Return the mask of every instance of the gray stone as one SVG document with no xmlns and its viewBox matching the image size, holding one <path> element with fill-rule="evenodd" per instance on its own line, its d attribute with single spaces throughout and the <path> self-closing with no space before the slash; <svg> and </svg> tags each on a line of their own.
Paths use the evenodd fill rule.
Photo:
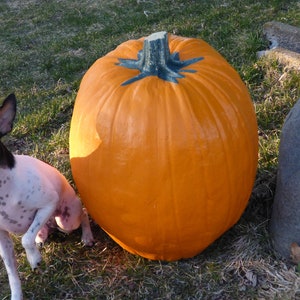
<svg viewBox="0 0 300 300">
<path fill-rule="evenodd" d="M 282 48 L 299 53 L 300 53 L 300 27 L 293 26 L 279 22 L 273 21 L 272 22 L 268 22 L 263 25 L 263 33 L 266 38 L 270 43 L 270 49 L 281 47 Z"/>
<path fill-rule="evenodd" d="M 300 70 L 300 28 L 295 26 L 288 25 L 280 22 L 272 21 L 273 22 L 268 22 L 263 25 L 263 33 L 265 37 L 269 42 L 270 46 L 268 50 L 256 52 L 258 57 L 266 56 L 279 61 L 279 63 L 289 68 Z"/>
<path fill-rule="evenodd" d="M 275 250 L 282 256 L 288 259 L 290 256 L 290 247 L 293 242 L 300 243 L 300 98 L 287 116 L 282 129 L 279 151 L 279 161 L 277 177 L 277 182 L 274 202 L 271 219 L 270 230 L 271 236 Z"/>
</svg>

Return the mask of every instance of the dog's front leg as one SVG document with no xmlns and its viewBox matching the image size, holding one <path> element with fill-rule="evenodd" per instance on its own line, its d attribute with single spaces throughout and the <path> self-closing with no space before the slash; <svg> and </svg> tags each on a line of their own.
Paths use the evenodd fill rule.
<svg viewBox="0 0 300 300">
<path fill-rule="evenodd" d="M 35 217 L 32 223 L 27 231 L 22 238 L 22 244 L 26 252 L 28 262 L 33 270 L 37 268 L 41 261 L 41 255 L 35 243 L 35 240 L 38 233 L 48 220 L 53 214 L 56 208 L 56 201 L 49 203 L 44 207 L 37 210 Z"/>
<path fill-rule="evenodd" d="M 6 268 L 8 276 L 10 288 L 11 290 L 11 300 L 19 300 L 23 299 L 22 297 L 22 293 L 21 284 L 17 271 L 16 261 L 14 252 L 13 243 L 8 233 L 5 231 L 0 230 L 0 254 L 2 258 Z"/>
<path fill-rule="evenodd" d="M 94 238 L 91 230 L 90 225 L 88 214 L 86 208 L 82 208 L 81 222 L 82 236 L 82 242 L 87 246 L 93 246 L 94 242 Z"/>
</svg>

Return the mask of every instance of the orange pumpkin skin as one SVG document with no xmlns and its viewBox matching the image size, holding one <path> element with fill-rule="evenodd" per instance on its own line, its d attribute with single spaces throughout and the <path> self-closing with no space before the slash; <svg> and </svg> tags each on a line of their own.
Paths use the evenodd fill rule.
<svg viewBox="0 0 300 300">
<path fill-rule="evenodd" d="M 202 40 L 169 35 L 170 53 L 178 52 L 182 61 L 200 56 L 204 59 L 189 66 L 196 73 L 184 73 L 184 77 L 178 79 L 178 83 L 166 81 L 154 76 L 149 76 L 126 85 L 121 84 L 138 75 L 140 71 L 119 66 L 119 58 L 137 60 L 137 54 L 143 47 L 144 38 L 125 42 L 109 53 L 95 62 L 83 77 L 75 103 L 70 132 L 70 157 L 73 176 L 84 204 L 95 221 L 118 243 L 128 251 L 150 259 L 173 260 L 192 257 L 203 250 L 237 222 L 246 207 L 252 189 L 257 167 L 258 142 L 256 117 L 248 91 L 237 73 L 218 52 Z"/>
</svg>

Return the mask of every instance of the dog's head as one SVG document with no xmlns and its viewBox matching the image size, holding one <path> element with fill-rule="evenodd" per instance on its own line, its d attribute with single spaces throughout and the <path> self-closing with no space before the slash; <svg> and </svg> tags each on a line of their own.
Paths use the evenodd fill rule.
<svg viewBox="0 0 300 300">
<path fill-rule="evenodd" d="M 11 131 L 13 126 L 13 122 L 15 118 L 16 112 L 16 98 L 14 94 L 10 94 L 4 101 L 1 107 L 0 108 L 0 138 L 2 137 Z M 15 161 L 13 156 L 2 143 L 0 140 L 0 166 L 6 168 L 6 167 L 11 168 L 13 168 L 15 164 Z"/>
</svg>

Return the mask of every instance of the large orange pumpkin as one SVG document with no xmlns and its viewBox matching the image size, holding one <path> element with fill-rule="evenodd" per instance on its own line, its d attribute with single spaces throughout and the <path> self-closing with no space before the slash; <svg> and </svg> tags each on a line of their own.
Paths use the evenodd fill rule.
<svg viewBox="0 0 300 300">
<path fill-rule="evenodd" d="M 141 39 L 128 41 L 95 62 L 83 77 L 75 103 L 70 132 L 70 154 L 73 176 L 83 201 L 92 217 L 116 242 L 129 251 L 151 259 L 172 260 L 191 257 L 202 251 L 238 221 L 246 206 L 252 189 L 257 167 L 258 142 L 256 117 L 248 91 L 237 73 L 218 52 L 202 40 L 168 35 L 163 31 Z"/>
</svg>

